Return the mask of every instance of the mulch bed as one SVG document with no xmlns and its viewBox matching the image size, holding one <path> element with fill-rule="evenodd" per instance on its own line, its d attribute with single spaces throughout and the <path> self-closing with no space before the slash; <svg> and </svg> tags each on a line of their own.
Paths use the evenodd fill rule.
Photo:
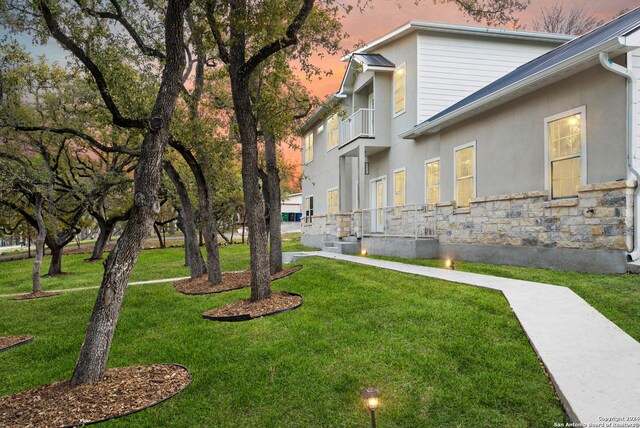
<svg viewBox="0 0 640 428">
<path fill-rule="evenodd" d="M 181 293 L 189 295 L 202 295 L 219 293 L 249 287 L 251 282 L 251 274 L 249 270 L 237 272 L 226 272 L 222 274 L 222 282 L 214 287 L 209 284 L 208 279 L 206 275 L 195 279 L 188 279 L 179 281 L 174 284 L 175 289 Z M 271 276 L 272 281 L 284 278 L 302 269 L 302 266 L 295 266 L 285 269 Z"/>
<path fill-rule="evenodd" d="M 59 292 L 55 292 L 39 291 L 41 292 L 33 293 L 29 293 L 17 296 L 12 298 L 11 300 L 30 300 L 49 297 L 55 296 L 60 294 Z"/>
<path fill-rule="evenodd" d="M 302 305 L 303 299 L 301 295 L 285 292 L 274 292 L 269 299 L 267 299 L 257 302 L 251 302 L 249 299 L 236 301 L 201 314 L 203 318 L 216 321 L 245 321 L 270 315 L 273 315 L 295 309 Z"/>
<path fill-rule="evenodd" d="M 26 336 L 4 336 L 0 337 L 0 352 L 8 350 L 17 346 L 31 342 L 35 338 L 32 336 Z"/>
<path fill-rule="evenodd" d="M 59 382 L 6 396 L 0 398 L 0 426 L 8 428 L 21 427 L 71 427 L 96 423 L 137 412 L 159 403 L 173 396 L 190 384 L 192 377 L 185 367 L 174 364 L 156 364 L 156 365 L 116 368 L 107 370 L 103 380 L 93 384 L 72 386 L 66 381 Z"/>
</svg>

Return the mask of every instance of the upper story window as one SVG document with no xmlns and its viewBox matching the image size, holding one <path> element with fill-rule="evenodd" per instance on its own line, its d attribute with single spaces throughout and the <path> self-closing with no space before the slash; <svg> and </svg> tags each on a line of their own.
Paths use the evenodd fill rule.
<svg viewBox="0 0 640 428">
<path fill-rule="evenodd" d="M 394 171 L 394 204 L 396 207 L 405 206 L 405 187 L 406 169 L 402 168 Z"/>
<path fill-rule="evenodd" d="M 306 164 L 312 161 L 313 159 L 313 132 L 308 133 L 304 138 L 304 163 Z"/>
<path fill-rule="evenodd" d="M 455 176 L 456 180 L 455 185 L 456 203 L 458 207 L 470 207 L 470 201 L 475 195 L 475 143 L 471 143 L 464 146 L 461 146 L 454 149 L 455 155 Z"/>
<path fill-rule="evenodd" d="M 319 134 L 323 132 L 324 130 L 324 124 L 321 124 L 317 127 L 316 132 L 318 134 Z"/>
<path fill-rule="evenodd" d="M 429 209 L 433 209 L 436 204 L 440 202 L 440 159 L 433 159 L 435 160 L 426 161 L 425 166 L 425 170 L 426 202 Z"/>
<path fill-rule="evenodd" d="M 338 187 L 327 191 L 327 214 L 331 215 L 339 213 L 339 194 Z"/>
<path fill-rule="evenodd" d="M 548 160 L 546 165 L 548 181 L 550 185 L 550 192 L 553 199 L 577 197 L 577 187 L 583 183 L 585 172 L 585 152 L 586 140 L 585 123 L 586 109 L 582 107 L 545 119 L 546 129 L 546 151 Z"/>
<path fill-rule="evenodd" d="M 327 121 L 327 150 L 330 150 L 338 145 L 338 129 L 339 119 L 338 114 L 333 114 Z"/>
<path fill-rule="evenodd" d="M 393 98 L 394 102 L 394 115 L 398 115 L 402 113 L 406 110 L 406 64 L 403 64 L 396 68 L 393 75 L 393 80 L 394 94 Z"/>
</svg>

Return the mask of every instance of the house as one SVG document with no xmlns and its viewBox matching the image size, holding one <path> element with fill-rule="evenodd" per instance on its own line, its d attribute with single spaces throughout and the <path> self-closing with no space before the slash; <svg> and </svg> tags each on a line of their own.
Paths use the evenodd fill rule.
<svg viewBox="0 0 640 428">
<path fill-rule="evenodd" d="M 628 262 L 639 258 L 638 180 L 640 167 L 639 125 L 640 7 L 576 39 L 556 35 L 412 22 L 351 54 L 341 87 L 303 126 L 303 195 L 304 205 L 303 244 L 335 250 L 361 247 L 370 253 L 413 258 L 448 257 L 463 260 L 597 272 L 626 272 Z"/>
</svg>

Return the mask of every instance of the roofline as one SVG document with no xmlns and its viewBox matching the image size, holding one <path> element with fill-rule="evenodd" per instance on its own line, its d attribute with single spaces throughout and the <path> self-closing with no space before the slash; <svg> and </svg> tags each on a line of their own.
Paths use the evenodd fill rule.
<svg viewBox="0 0 640 428">
<path fill-rule="evenodd" d="M 507 97 L 508 95 L 534 83 L 548 79 L 552 75 L 564 70 L 575 67 L 578 64 L 587 60 L 604 51 L 611 51 L 617 48 L 636 48 L 637 46 L 628 45 L 627 42 L 628 37 L 619 37 L 606 41 L 566 60 L 512 84 L 449 113 L 431 122 L 426 121 L 407 131 L 400 134 L 400 137 L 404 139 L 413 139 L 424 134 L 437 132 L 449 126 L 469 118 L 463 116 L 490 103 Z M 492 107 L 481 111 L 486 111 L 496 106 Z M 472 115 L 480 113 L 479 111 Z"/>
<path fill-rule="evenodd" d="M 410 21 L 387 34 L 366 44 L 360 48 L 342 57 L 340 61 L 348 61 L 352 54 L 366 53 L 387 43 L 413 32 L 420 30 L 449 33 L 474 35 L 509 38 L 552 43 L 563 43 L 574 39 L 576 36 L 516 30 L 503 29 L 464 25 L 439 23 L 420 21 Z"/>
<path fill-rule="evenodd" d="M 325 112 L 327 108 L 327 106 L 332 104 L 345 97 L 342 93 L 335 93 L 330 95 L 328 99 L 321 105 L 317 108 L 314 111 L 304 123 L 300 127 L 300 133 L 306 133 L 310 129 Z"/>
</svg>

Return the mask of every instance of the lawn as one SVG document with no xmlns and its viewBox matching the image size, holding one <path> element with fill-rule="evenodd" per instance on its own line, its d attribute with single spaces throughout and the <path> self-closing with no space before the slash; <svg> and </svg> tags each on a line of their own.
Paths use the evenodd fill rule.
<svg viewBox="0 0 640 428">
<path fill-rule="evenodd" d="M 296 311 L 243 323 L 217 323 L 200 319 L 201 312 L 249 295 L 248 289 L 210 296 L 186 296 L 176 293 L 170 284 L 132 287 L 127 291 L 109 362 L 110 367 L 167 362 L 183 363 L 193 373 L 193 383 L 176 397 L 149 410 L 109 422 L 105 426 L 161 427 L 293 427 L 368 426 L 368 416 L 359 399 L 360 390 L 373 385 L 382 393 L 378 424 L 382 427 L 514 427 L 549 426 L 567 419 L 528 341 L 502 295 L 493 291 L 318 258 L 309 258 L 297 263 L 305 267 L 299 272 L 273 284 L 273 289 L 302 293 L 306 302 Z M 97 291 L 87 290 L 34 301 L 18 302 L 0 298 L 0 334 L 35 334 L 35 342 L 0 354 L 0 396 L 70 377 Z M 179 250 L 145 251 L 136 270 L 137 279 L 180 275 Z M 226 271 L 247 267 L 247 246 L 230 246 L 220 250 Z M 29 277 L 28 262 L 22 270 L 15 269 L 13 275 Z M 7 281 L 16 281 L 4 275 L 0 280 L 0 287 L 5 291 Z M 68 258 L 66 264 L 68 271 L 80 266 Z M 296 242 L 289 242 L 288 249 L 297 248 Z"/>
<path fill-rule="evenodd" d="M 190 276 L 188 268 L 184 266 L 184 248 L 167 248 L 163 249 L 146 250 L 142 252 L 130 278 L 131 282 Z M 42 277 L 42 284 L 43 290 L 51 290 L 95 286 L 99 286 L 102 280 L 103 268 L 102 262 L 88 263 L 84 261 L 91 254 L 71 254 L 63 256 L 63 271 L 72 274 L 54 277 Z M 26 259 L 16 261 L 0 263 L 0 295 L 22 293 L 31 292 L 31 279 L 30 274 L 33 264 L 33 259 Z M 220 248 L 222 271 L 230 271 L 246 269 L 249 263 L 248 245 L 239 244 Z M 284 236 L 283 251 L 302 251 L 310 249 L 299 244 L 299 234 L 293 234 Z M 43 274 L 47 272 L 51 258 L 45 257 L 42 268 Z"/>
<path fill-rule="evenodd" d="M 565 286 L 572 290 L 635 339 L 640 341 L 640 288 L 640 275 L 632 274 L 591 274 L 544 269 L 455 261 L 456 270 L 536 282 Z M 445 263 L 441 260 L 412 260 L 389 257 L 371 256 L 376 258 L 426 266 L 443 268 Z"/>
</svg>

